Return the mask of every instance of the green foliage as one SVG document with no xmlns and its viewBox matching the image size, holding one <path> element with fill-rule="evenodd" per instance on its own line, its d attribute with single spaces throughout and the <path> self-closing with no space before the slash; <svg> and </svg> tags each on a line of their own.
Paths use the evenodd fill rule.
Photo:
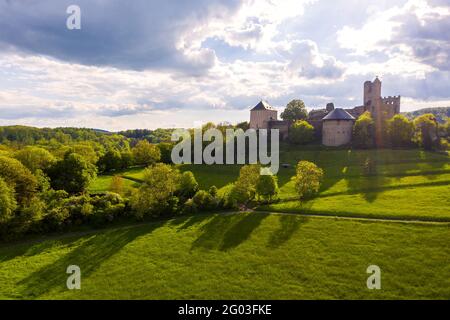
<svg viewBox="0 0 450 320">
<path fill-rule="evenodd" d="M 229 202 L 235 205 L 246 205 L 250 201 L 254 199 L 256 195 L 256 185 L 258 181 L 260 174 L 260 165 L 245 165 L 240 169 L 240 173 L 238 179 L 234 184 L 230 192 L 229 197 L 230 197 Z"/>
<path fill-rule="evenodd" d="M 17 203 L 14 194 L 14 189 L 11 187 L 0 177 L 0 223 L 4 223 L 13 217 L 14 212 L 17 207 Z"/>
<path fill-rule="evenodd" d="M 291 179 L 294 181 L 295 185 L 296 192 L 300 199 L 305 199 L 311 197 L 319 191 L 322 179 L 324 174 L 322 169 L 313 163 L 306 161 L 301 161 L 297 164 L 296 171 L 296 175 Z"/>
<path fill-rule="evenodd" d="M 133 154 L 131 151 L 127 150 L 121 152 L 121 164 L 120 168 L 123 169 L 125 169 L 131 167 L 134 163 L 134 159 Z"/>
<path fill-rule="evenodd" d="M 45 149 L 39 147 L 31 146 L 27 146 L 20 150 L 15 153 L 14 157 L 18 160 L 32 172 L 36 172 L 39 168 L 41 170 L 45 170 L 49 168 L 57 159 L 49 152 Z"/>
<path fill-rule="evenodd" d="M 390 142 L 392 146 L 399 147 L 405 147 L 411 145 L 414 134 L 414 123 L 404 116 L 399 114 L 388 120 L 388 133 Z"/>
<path fill-rule="evenodd" d="M 118 170 L 122 168 L 122 155 L 119 151 L 114 149 L 110 149 L 102 156 L 100 158 L 97 163 L 98 168 L 100 172 L 107 172 L 114 171 Z"/>
<path fill-rule="evenodd" d="M 142 140 L 141 142 L 140 140 L 132 150 L 134 158 L 136 164 L 143 165 L 150 165 L 155 163 L 159 161 L 161 157 L 160 149 L 155 145 L 151 144 L 147 141 L 146 140 Z"/>
<path fill-rule="evenodd" d="M 208 191 L 211 195 L 211 196 L 216 197 L 217 197 L 218 193 L 218 190 L 216 186 L 214 185 L 210 187 Z"/>
<path fill-rule="evenodd" d="M 177 193 L 178 194 L 182 197 L 187 199 L 192 197 L 195 195 L 199 188 L 198 182 L 196 180 L 194 174 L 190 171 L 186 171 L 181 174 L 179 183 L 179 187 Z"/>
<path fill-rule="evenodd" d="M 405 116 L 411 120 L 412 120 L 422 115 L 426 114 L 430 114 L 434 115 L 434 116 L 439 123 L 443 123 L 447 120 L 446 119 L 450 118 L 450 107 L 437 107 L 433 108 L 427 108 L 409 112 L 404 113 Z"/>
<path fill-rule="evenodd" d="M 306 144 L 312 141 L 314 136 L 314 127 L 306 121 L 302 120 L 298 121 L 296 121 L 291 127 L 289 131 L 289 138 L 292 143 L 297 144 Z"/>
<path fill-rule="evenodd" d="M 272 175 L 260 175 L 256 186 L 256 190 L 257 194 L 265 199 L 269 199 L 270 202 L 279 192 L 278 184 L 278 180 L 276 176 Z"/>
<path fill-rule="evenodd" d="M 15 159 L 7 157 L 0 156 L 0 177 L 10 186 L 14 188 L 17 201 L 21 204 L 28 202 L 35 196 L 37 190 L 38 184 L 36 177 L 32 174 L 30 170 L 24 166 L 21 162 Z"/>
<path fill-rule="evenodd" d="M 370 113 L 371 112 L 366 111 L 357 119 L 353 128 L 353 145 L 358 148 L 370 148 L 374 147 L 375 143 L 375 128 L 374 121 Z"/>
<path fill-rule="evenodd" d="M 205 211 L 214 209 L 216 205 L 214 199 L 214 197 L 208 192 L 204 190 L 199 190 L 194 196 L 192 199 L 195 206 L 198 210 L 205 210 Z"/>
<path fill-rule="evenodd" d="M 414 122 L 416 130 L 415 134 L 415 138 L 419 145 L 426 150 L 431 150 L 439 145 L 438 128 L 438 124 L 433 114 L 425 114 L 415 118 Z"/>
<path fill-rule="evenodd" d="M 307 111 L 304 102 L 301 100 L 292 100 L 292 101 L 288 103 L 284 111 L 282 112 L 281 117 L 283 120 L 294 121 L 301 120 L 305 120 L 307 117 Z"/>
<path fill-rule="evenodd" d="M 171 154 L 173 148 L 173 144 L 172 143 L 162 142 L 157 145 L 160 151 L 160 155 L 161 162 L 168 164 L 170 164 L 172 163 Z"/>
<path fill-rule="evenodd" d="M 137 218 L 142 218 L 147 215 L 157 216 L 167 212 L 167 208 L 173 211 L 175 203 L 173 196 L 179 187 L 179 179 L 180 175 L 178 171 L 168 165 L 159 163 L 154 166 L 147 168 L 144 173 L 143 183 L 139 190 L 134 193 L 131 200 L 131 205 L 135 212 Z"/>
<path fill-rule="evenodd" d="M 51 186 L 56 190 L 64 190 L 70 194 L 74 194 L 84 192 L 87 188 L 92 180 L 96 177 L 96 167 L 80 155 L 73 153 L 67 153 L 62 160 L 57 162 L 46 171 L 51 180 Z"/>
</svg>

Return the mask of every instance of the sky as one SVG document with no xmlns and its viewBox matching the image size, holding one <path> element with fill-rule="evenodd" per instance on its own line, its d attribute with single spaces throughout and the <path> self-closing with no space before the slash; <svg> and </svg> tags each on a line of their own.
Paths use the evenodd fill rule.
<svg viewBox="0 0 450 320">
<path fill-rule="evenodd" d="M 249 109 L 263 99 L 280 110 L 292 99 L 302 99 L 309 109 L 322 108 L 330 101 L 337 107 L 348 108 L 362 104 L 363 82 L 379 76 L 383 82 L 382 95 L 402 95 L 402 111 L 412 111 L 420 108 L 450 106 L 450 0 L 189 0 L 132 0 L 0 0 L 0 125 L 28 125 L 42 127 L 74 126 L 112 130 L 192 127 L 208 121 L 236 123 L 249 120 Z M 80 7 L 81 29 L 68 29 L 67 20 L 72 14 L 66 10 L 71 4 Z"/>
</svg>

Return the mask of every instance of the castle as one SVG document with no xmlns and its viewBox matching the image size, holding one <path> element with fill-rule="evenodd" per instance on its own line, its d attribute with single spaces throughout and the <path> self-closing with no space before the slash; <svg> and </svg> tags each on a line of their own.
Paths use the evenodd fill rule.
<svg viewBox="0 0 450 320">
<path fill-rule="evenodd" d="M 364 84 L 363 104 L 350 109 L 335 108 L 333 103 L 328 103 L 325 109 L 312 110 L 309 114 L 307 120 L 315 129 L 316 138 L 322 138 L 322 143 L 327 146 L 338 146 L 348 144 L 351 142 L 353 124 L 364 112 L 369 111 L 375 122 L 376 134 L 375 132 L 377 142 L 381 140 L 383 128 L 383 120 L 392 118 L 395 115 L 400 113 L 400 103 L 401 97 L 397 96 L 381 97 L 381 91 L 382 83 L 378 77 L 372 82 L 367 80 Z M 265 101 L 260 101 L 250 112 L 250 129 L 278 129 L 280 133 L 280 138 L 283 140 L 288 139 L 291 122 L 278 120 L 278 111 L 273 108 Z"/>
</svg>

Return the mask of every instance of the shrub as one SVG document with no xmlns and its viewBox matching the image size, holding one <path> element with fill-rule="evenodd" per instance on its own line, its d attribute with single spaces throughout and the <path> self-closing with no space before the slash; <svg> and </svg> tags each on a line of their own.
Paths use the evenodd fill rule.
<svg viewBox="0 0 450 320">
<path fill-rule="evenodd" d="M 322 178 L 323 178 L 323 170 L 318 167 L 313 163 L 306 161 L 300 161 L 297 165 L 296 171 L 296 175 L 292 178 L 295 184 L 295 188 L 300 199 L 305 199 L 311 197 L 319 191 Z"/>
<path fill-rule="evenodd" d="M 180 177 L 179 188 L 177 193 L 182 197 L 186 199 L 190 198 L 194 196 L 198 190 L 199 186 L 197 182 L 193 173 L 189 171 L 187 171 L 182 173 Z"/>
<path fill-rule="evenodd" d="M 215 206 L 214 199 L 208 192 L 203 190 L 199 190 L 195 195 L 192 200 L 195 205 L 198 209 L 199 210 L 205 210 L 205 211 L 214 209 Z"/>
<path fill-rule="evenodd" d="M 237 180 L 234 184 L 228 196 L 228 204 L 235 208 L 236 205 L 244 205 L 255 198 L 256 192 L 256 185 L 258 181 L 260 174 L 260 165 L 246 165 L 241 168 L 239 176 Z"/>
<path fill-rule="evenodd" d="M 256 187 L 256 190 L 257 194 L 265 199 L 269 199 L 269 201 L 271 201 L 273 197 L 277 195 L 279 191 L 277 177 L 272 175 L 261 175 L 258 180 Z"/>
<path fill-rule="evenodd" d="M 289 131 L 289 138 L 291 142 L 291 143 L 298 144 L 306 144 L 312 141 L 314 136 L 314 127 L 306 121 L 302 120 L 294 123 L 291 127 Z"/>
<path fill-rule="evenodd" d="M 189 199 L 184 203 L 182 211 L 183 214 L 193 214 L 198 212 L 198 209 L 196 205 L 193 200 L 194 199 Z"/>
</svg>

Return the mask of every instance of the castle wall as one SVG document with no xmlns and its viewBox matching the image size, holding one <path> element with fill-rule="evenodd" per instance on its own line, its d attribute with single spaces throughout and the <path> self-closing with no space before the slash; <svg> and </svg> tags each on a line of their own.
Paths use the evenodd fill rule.
<svg viewBox="0 0 450 320">
<path fill-rule="evenodd" d="M 323 121 L 322 138 L 322 144 L 326 146 L 338 146 L 345 145 L 350 143 L 352 139 L 352 133 L 354 121 L 348 120 L 329 120 Z"/>
<path fill-rule="evenodd" d="M 256 111 L 251 111 L 250 120 L 250 128 L 253 129 L 268 129 L 268 121 L 275 120 L 277 120 L 278 114 L 279 113 L 275 110 L 254 110 Z"/>
</svg>

